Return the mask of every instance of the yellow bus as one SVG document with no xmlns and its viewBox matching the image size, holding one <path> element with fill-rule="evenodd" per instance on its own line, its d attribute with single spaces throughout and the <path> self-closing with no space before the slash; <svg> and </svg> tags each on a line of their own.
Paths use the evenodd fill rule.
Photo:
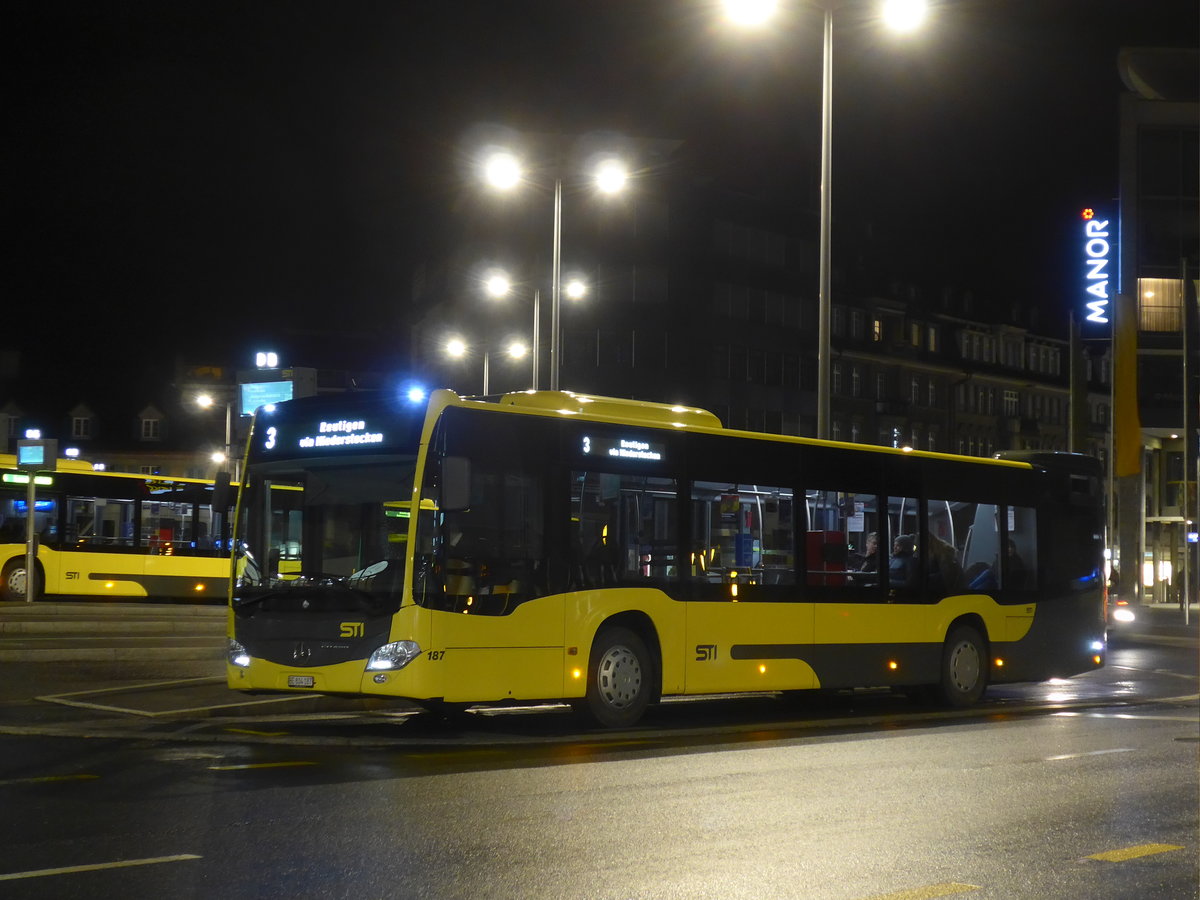
<svg viewBox="0 0 1200 900">
<path fill-rule="evenodd" d="M 518 701 L 568 701 L 608 727 L 628 727 L 662 696 L 883 686 L 930 693 L 953 705 L 972 705 L 991 682 L 1039 680 L 1089 671 L 1104 664 L 1105 646 L 1100 468 L 1095 459 L 1062 453 L 990 460 L 729 430 L 705 410 L 558 392 L 523 392 L 481 401 L 440 389 L 422 403 L 366 394 L 294 400 L 257 413 L 250 438 L 236 529 L 239 574 L 230 596 L 228 682 L 232 689 L 396 696 L 437 708 Z"/>
<path fill-rule="evenodd" d="M 204 480 L 95 471 L 90 463 L 60 458 L 54 471 L 35 475 L 34 529 L 38 545 L 32 598 L 171 598 L 222 603 L 228 596 L 230 556 L 228 536 L 229 509 L 213 508 L 214 482 Z M 5 601 L 24 600 L 29 583 L 26 568 L 29 474 L 17 470 L 15 456 L 0 455 L 0 593 Z"/>
</svg>

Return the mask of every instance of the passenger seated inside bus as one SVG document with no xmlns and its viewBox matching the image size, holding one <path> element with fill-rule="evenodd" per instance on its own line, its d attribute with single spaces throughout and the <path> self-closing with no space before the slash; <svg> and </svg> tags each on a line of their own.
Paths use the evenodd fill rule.
<svg viewBox="0 0 1200 900">
<path fill-rule="evenodd" d="M 889 564 L 889 587 L 894 588 L 907 588 L 915 585 L 915 580 L 917 561 L 916 554 L 916 540 L 914 535 L 899 535 L 894 539 L 892 554 Z"/>
<path fill-rule="evenodd" d="M 1014 541 L 1010 537 L 1007 542 L 1007 549 L 1005 565 L 1005 587 L 1015 590 L 1024 590 L 1027 586 L 1027 569 L 1025 564 L 1018 552 Z"/>
<path fill-rule="evenodd" d="M 871 532 L 866 535 L 864 546 L 864 552 L 852 577 L 853 584 L 869 585 L 878 583 L 879 561 L 878 532 Z"/>
</svg>

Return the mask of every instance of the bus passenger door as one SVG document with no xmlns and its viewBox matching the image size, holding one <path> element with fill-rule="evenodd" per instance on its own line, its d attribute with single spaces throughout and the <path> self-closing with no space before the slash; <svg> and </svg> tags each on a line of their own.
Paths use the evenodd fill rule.
<svg viewBox="0 0 1200 900">
<path fill-rule="evenodd" d="M 446 702 L 557 698 L 563 696 L 564 666 L 563 595 L 549 595 L 545 579 L 546 560 L 542 479 L 539 474 L 504 468 L 485 458 L 471 460 L 469 507 L 445 512 L 436 534 L 436 576 L 442 591 L 430 605 L 434 607 L 430 661 L 446 661 L 441 678 Z"/>
</svg>

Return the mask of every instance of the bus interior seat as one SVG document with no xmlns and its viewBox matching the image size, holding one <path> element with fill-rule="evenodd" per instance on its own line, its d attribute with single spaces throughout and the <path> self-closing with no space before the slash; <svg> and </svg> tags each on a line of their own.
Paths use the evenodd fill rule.
<svg viewBox="0 0 1200 900">
<path fill-rule="evenodd" d="M 975 591 L 993 590 L 997 587 L 994 567 L 985 561 L 977 561 L 963 572 L 961 583 L 964 589 Z"/>
</svg>

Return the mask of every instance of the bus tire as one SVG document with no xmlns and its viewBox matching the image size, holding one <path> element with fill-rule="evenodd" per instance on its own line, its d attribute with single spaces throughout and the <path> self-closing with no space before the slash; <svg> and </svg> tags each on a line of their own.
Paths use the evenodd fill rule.
<svg viewBox="0 0 1200 900">
<path fill-rule="evenodd" d="M 586 709 L 591 718 L 603 728 L 620 728 L 632 726 L 640 719 L 648 705 L 652 691 L 653 660 L 644 642 L 635 632 L 623 627 L 610 627 L 599 630 L 593 643 L 590 655 L 586 696 Z"/>
<path fill-rule="evenodd" d="M 27 584 L 25 558 L 15 558 L 10 560 L 4 565 L 2 576 L 0 576 L 0 593 L 5 601 L 26 601 L 26 590 Z M 38 599 L 41 585 L 35 568 L 35 576 L 33 580 L 33 599 Z"/>
<path fill-rule="evenodd" d="M 939 690 L 940 699 L 947 705 L 960 708 L 974 705 L 982 696 L 987 686 L 988 658 L 986 642 L 976 627 L 963 624 L 951 629 L 946 639 L 943 649 Z"/>
</svg>

